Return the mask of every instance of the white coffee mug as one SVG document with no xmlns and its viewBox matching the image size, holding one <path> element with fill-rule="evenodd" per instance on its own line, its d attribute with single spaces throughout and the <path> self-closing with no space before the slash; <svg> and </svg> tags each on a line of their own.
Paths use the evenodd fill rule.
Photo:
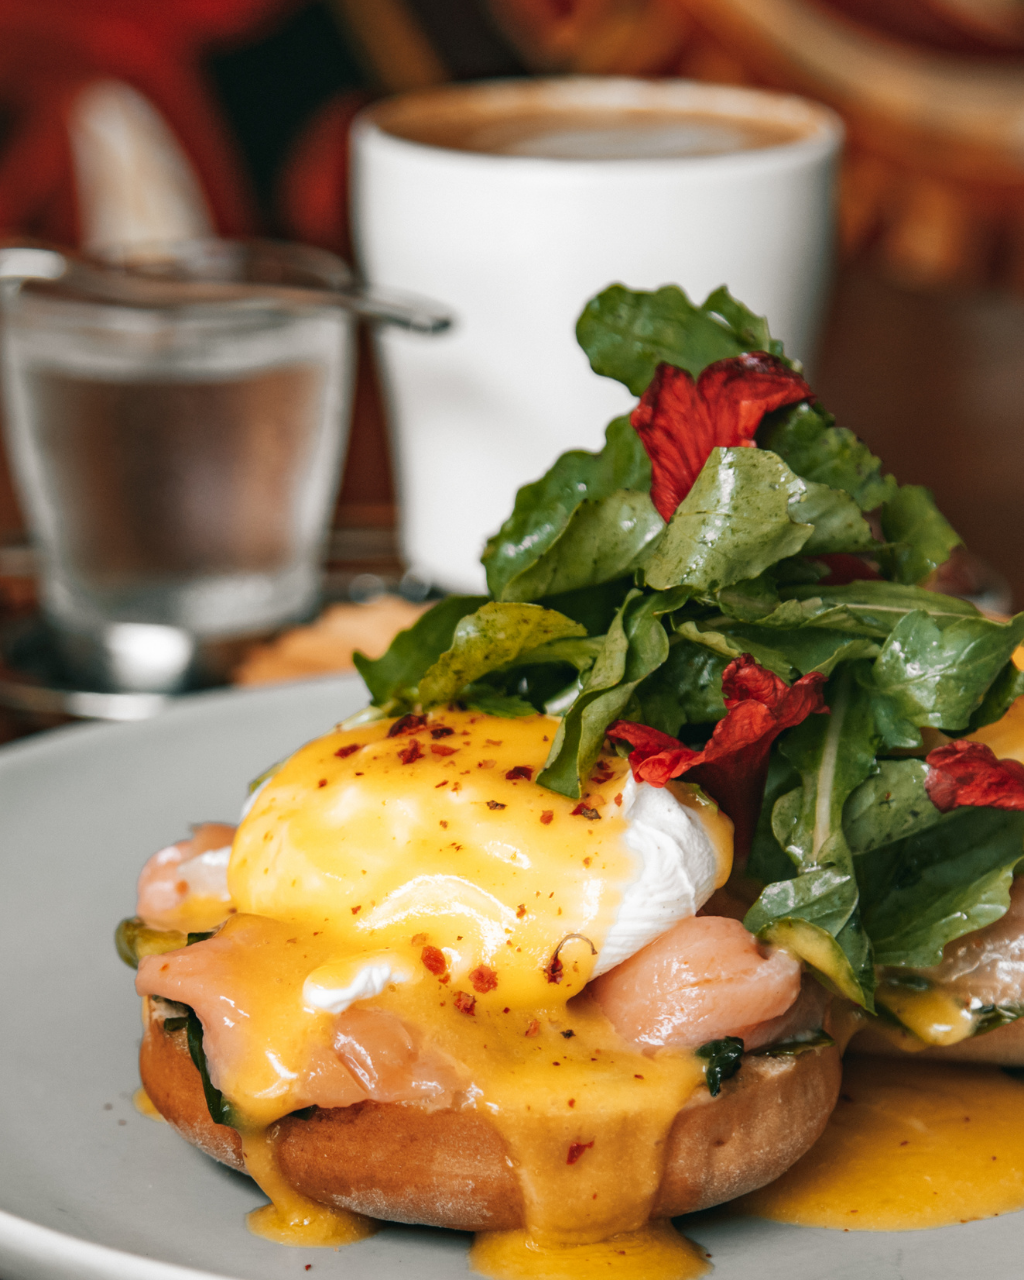
<svg viewBox="0 0 1024 1280">
<path fill-rule="evenodd" d="M 607 421 L 636 403 L 623 386 L 594 374 L 575 340 L 574 323 L 587 300 L 613 281 L 641 290 L 676 282 L 697 302 L 722 283 L 760 315 L 796 358 L 811 357 L 828 282 L 833 245 L 835 169 L 843 128 L 829 109 L 792 96 L 690 82 L 578 77 L 454 86 L 390 99 L 365 110 L 354 127 L 354 214 L 359 260 L 370 283 L 444 299 L 458 317 L 453 331 L 428 344 L 392 330 L 380 338 L 394 441 L 403 554 L 414 572 L 447 590 L 483 591 L 484 576 L 478 560 L 486 539 L 510 512 L 517 487 L 540 476 L 559 453 L 570 448 L 599 448 Z"/>
</svg>

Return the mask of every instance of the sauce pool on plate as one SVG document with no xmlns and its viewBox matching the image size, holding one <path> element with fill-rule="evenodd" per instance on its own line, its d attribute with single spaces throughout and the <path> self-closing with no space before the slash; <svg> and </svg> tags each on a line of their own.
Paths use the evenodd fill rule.
<svg viewBox="0 0 1024 1280">
<path fill-rule="evenodd" d="M 849 1057 L 844 1064 L 842 1093 L 825 1132 L 813 1148 L 777 1181 L 743 1198 L 734 1206 L 742 1212 L 791 1224 L 852 1230 L 906 1230 L 945 1226 L 1024 1209 L 1024 1087 L 999 1068 L 884 1058 Z"/>
</svg>

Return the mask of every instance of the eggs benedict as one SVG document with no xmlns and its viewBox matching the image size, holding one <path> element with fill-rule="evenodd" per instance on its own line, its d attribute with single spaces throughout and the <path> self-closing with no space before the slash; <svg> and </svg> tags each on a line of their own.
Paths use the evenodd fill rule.
<svg viewBox="0 0 1024 1280">
<path fill-rule="evenodd" d="M 682 1277 L 684 1248 L 662 1220 L 754 1191 L 790 1167 L 822 1133 L 839 1091 L 839 1051 L 851 1033 L 986 1052 L 1024 1010 L 1005 965 L 1022 907 L 1015 876 L 1024 856 L 1024 766 L 1008 748 L 1024 682 L 1012 658 L 1024 636 L 1024 615 L 997 621 L 932 587 L 959 540 L 924 489 L 898 485 L 860 441 L 834 423 L 762 321 L 721 289 L 698 308 L 675 288 L 644 295 L 613 286 L 587 304 L 577 331 L 596 371 L 620 379 L 641 398 L 633 413 L 610 424 L 600 453 L 569 452 L 517 496 L 514 510 L 484 551 L 488 596 L 441 599 L 378 658 L 355 657 L 372 705 L 269 771 L 255 786 L 236 832 L 212 823 L 153 857 L 140 878 L 137 914 L 117 934 L 147 1008 L 140 1070 L 151 1102 L 193 1144 L 254 1177 L 272 1201 L 249 1224 L 278 1240 L 333 1243 L 360 1238 L 383 1219 L 481 1231 L 474 1264 L 490 1276 L 530 1275 L 544 1250 L 574 1250 L 578 1274 L 640 1255 L 642 1276 Z"/>
<path fill-rule="evenodd" d="M 309 1217 L 308 1200 L 372 1217 L 490 1231 L 527 1227 L 540 1238 L 561 1243 L 600 1240 L 759 1186 L 792 1162 L 820 1133 L 838 1089 L 837 1052 L 822 1031 L 823 1001 L 801 992 L 801 965 L 784 951 L 763 947 L 733 918 L 696 914 L 730 875 L 732 824 L 695 785 L 657 789 L 634 780 L 626 761 L 611 753 L 598 759 L 586 797 L 573 801 L 536 784 L 558 723 L 548 715 L 507 719 L 447 708 L 340 730 L 301 749 L 263 782 L 237 832 L 219 888 L 196 873 L 221 833 L 201 829 L 177 859 L 158 853 L 140 879 L 139 951 L 177 941 L 219 901 L 222 920 L 214 935 L 139 957 L 137 989 L 148 1001 L 141 1077 L 153 1104 L 192 1141 L 256 1177 L 275 1203 L 279 1227 Z M 207 1113 L 201 1071 L 189 1056 L 182 1007 L 202 1025 L 202 1072 L 220 1100 L 219 1124 Z M 701 1046 L 727 1044 L 751 1050 L 735 1078 Z M 158 873 L 171 866 L 176 874 L 177 905 L 169 909 Z"/>
</svg>

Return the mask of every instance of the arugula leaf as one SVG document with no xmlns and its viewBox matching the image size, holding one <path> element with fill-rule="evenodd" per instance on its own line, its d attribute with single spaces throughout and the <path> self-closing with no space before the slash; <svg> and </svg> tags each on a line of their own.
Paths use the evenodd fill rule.
<svg viewBox="0 0 1024 1280">
<path fill-rule="evenodd" d="M 881 561 L 891 577 L 900 583 L 913 584 L 921 582 L 949 558 L 951 551 L 963 541 L 938 510 L 930 491 L 920 486 L 905 485 L 882 507 L 881 520 L 884 536 L 893 546 L 881 555 Z"/>
<path fill-rule="evenodd" d="M 602 636 L 606 633 L 623 601 L 634 585 L 632 577 L 624 577 L 618 580 L 570 592 L 549 595 L 536 602 L 562 613 L 585 626 L 589 636 Z"/>
<path fill-rule="evenodd" d="M 769 415 L 759 432 L 759 442 L 779 455 L 802 478 L 846 491 L 862 511 L 871 511 L 896 497 L 897 486 L 893 477 L 881 475 L 882 462 L 848 429 L 834 427 L 834 418 L 820 406 L 802 402 Z"/>
<path fill-rule="evenodd" d="M 759 626 L 740 624 L 729 624 L 722 630 L 745 651 L 753 652 L 752 646 L 767 644 L 801 675 L 817 671 L 829 676 L 841 662 L 876 657 L 880 651 L 879 645 L 872 638 L 811 626 L 794 630 L 767 630 Z"/>
<path fill-rule="evenodd" d="M 706 647 L 729 661 L 747 652 L 762 666 L 788 682 L 794 678 L 793 664 L 778 650 L 762 643 L 755 637 L 745 636 L 741 639 L 734 638 L 726 629 L 716 630 L 716 620 L 696 622 L 690 619 L 675 620 L 676 630 L 680 636 L 696 644 Z M 767 640 L 771 641 L 774 637 L 768 632 Z"/>
<path fill-rule="evenodd" d="M 978 618 L 982 616 L 974 605 L 967 601 L 929 591 L 919 587 L 881 581 L 858 581 L 841 586 L 805 585 L 780 586 L 779 591 L 784 601 L 794 600 L 805 604 L 805 625 L 823 626 L 884 639 L 909 612 L 925 612 L 940 630 L 965 618 Z M 760 625 L 771 625 L 771 618 L 758 619 Z"/>
<path fill-rule="evenodd" d="M 968 727 L 972 733 L 981 728 L 997 721 L 1003 717 L 1017 698 L 1024 695 L 1024 672 L 1017 668 L 1011 659 L 990 686 L 981 704 L 972 715 Z"/>
<path fill-rule="evenodd" d="M 685 593 L 666 592 L 647 596 L 635 589 L 628 596 L 607 635 L 601 650 L 579 695 L 564 717 L 553 742 L 547 763 L 536 781 L 571 798 L 578 798 L 603 744 L 607 727 L 621 716 L 641 681 L 661 667 L 669 653 L 669 638 L 660 617 L 683 604 Z"/>
<path fill-rule="evenodd" d="M 641 709 L 641 722 L 677 738 L 683 724 L 713 724 L 723 717 L 726 711 L 722 693 L 722 675 L 731 658 L 680 637 L 673 637 L 667 660 L 637 687 L 636 693 Z"/>
<path fill-rule="evenodd" d="M 796 872 L 793 864 L 776 839 L 772 826 L 772 816 L 775 804 L 784 795 L 800 786 L 800 776 L 790 763 L 782 754 L 778 742 L 772 748 L 763 802 L 747 863 L 747 875 L 766 885 L 780 880 L 793 879 Z"/>
<path fill-rule="evenodd" d="M 353 660 L 371 695 L 373 704 L 395 714 L 410 708 L 417 701 L 417 687 L 422 676 L 451 645 L 456 626 L 462 618 L 474 612 L 487 602 L 487 597 L 469 596 L 452 596 L 442 600 L 419 618 L 413 626 L 398 633 L 383 656 L 373 661 L 358 651 L 353 655 Z"/>
<path fill-rule="evenodd" d="M 424 707 L 455 700 L 464 688 L 490 672 L 513 664 L 524 654 L 552 640 L 584 635 L 584 628 L 563 615 L 534 604 L 489 602 L 460 620 L 455 628 L 450 646 L 422 676 L 418 685 L 419 701 Z"/>
<path fill-rule="evenodd" d="M 732 312 L 740 326 L 737 331 L 722 313 L 732 300 L 723 288 L 714 292 L 703 307 L 696 307 L 679 287 L 669 285 L 652 292 L 632 291 L 618 284 L 610 286 L 587 303 L 576 325 L 576 335 L 595 372 L 622 382 L 638 397 L 646 390 L 659 363 L 664 362 L 689 371 L 695 378 L 709 363 L 763 347 L 751 345 L 761 335 L 753 333 L 746 309 Z M 715 314 L 708 307 L 713 301 Z"/>
<path fill-rule="evenodd" d="M 733 1076 L 740 1069 L 742 1056 L 744 1052 L 744 1042 L 740 1037 L 728 1036 L 721 1039 L 710 1041 L 695 1049 L 696 1056 L 707 1061 L 705 1072 L 705 1082 L 712 1097 L 716 1097 L 720 1092 L 722 1083 Z"/>
<path fill-rule="evenodd" d="M 504 718 L 515 718 L 537 714 L 537 708 L 529 701 L 517 695 L 504 693 L 500 690 L 484 682 L 475 682 L 464 687 L 460 694 L 459 701 L 469 709 Z"/>
<path fill-rule="evenodd" d="M 512 580 L 540 558 L 564 531 L 573 513 L 584 500 L 598 501 L 622 489 L 648 493 L 651 485 L 651 467 L 645 451 L 627 416 L 613 419 L 606 429 L 606 443 L 598 453 L 576 450 L 562 454 L 542 478 L 519 489 L 512 513 L 497 532 L 488 540 L 482 559 L 490 592 L 496 599 L 503 599 L 505 589 Z"/>
<path fill-rule="evenodd" d="M 784 357 L 784 347 L 781 340 L 771 338 L 766 317 L 757 315 L 731 295 L 727 287 L 721 286 L 706 297 L 701 310 L 721 317 L 744 345 L 743 351 L 764 351 L 780 357 Z"/>
<path fill-rule="evenodd" d="M 1007 911 L 1014 869 L 1024 856 L 1024 813 L 986 808 L 962 808 L 943 816 L 938 823 L 901 841 L 881 847 L 857 859 L 865 927 L 874 945 L 876 962 L 883 965 L 925 967 L 939 963 L 946 943 L 997 920 Z"/>
<path fill-rule="evenodd" d="M 821 555 L 839 552 L 856 553 L 877 552 L 880 544 L 874 539 L 871 529 L 853 498 L 842 490 L 813 482 L 806 482 L 804 493 L 796 500 L 790 502 L 789 514 L 794 521 L 814 525 L 814 531 L 801 549 L 804 555 Z"/>
<path fill-rule="evenodd" d="M 794 927 L 789 930 L 799 942 L 801 934 L 812 938 L 816 968 L 829 961 L 823 971 L 840 991 L 853 992 L 859 1004 L 869 1005 L 873 983 L 869 946 L 857 919 L 858 889 L 850 850 L 842 827 L 843 808 L 850 793 L 866 779 L 873 764 L 879 738 L 869 702 L 847 666 L 831 680 L 826 693 L 830 716 L 811 716 L 780 739 L 780 752 L 800 776 L 801 785 L 778 798 L 772 810 L 772 829 L 776 840 L 800 872 L 795 878 L 766 887 L 747 918 L 747 928 L 757 922 L 759 934 L 771 929 L 774 937 L 782 924 L 800 919 L 831 935 L 837 946 L 829 948 L 820 937 Z"/>
<path fill-rule="evenodd" d="M 929 798 L 925 789 L 928 767 L 923 759 L 885 759 L 877 762 L 874 772 L 850 794 L 843 809 L 843 829 L 849 846 L 854 854 L 863 854 L 933 826 L 940 821 L 942 815 Z"/>
<path fill-rule="evenodd" d="M 569 592 L 614 581 L 631 572 L 641 563 L 649 546 L 664 531 L 665 525 L 647 493 L 622 489 L 598 500 L 585 500 L 577 505 L 562 530 L 544 552 L 508 581 L 502 590 L 501 599 L 507 601 L 536 601 L 550 595 Z"/>
<path fill-rule="evenodd" d="M 684 584 L 696 595 L 710 596 L 724 586 L 753 578 L 784 557 L 795 555 L 813 533 L 813 525 L 796 523 L 789 513 L 790 500 L 804 492 L 803 482 L 771 452 L 752 448 L 715 448 L 691 490 L 679 506 L 642 570 L 647 585 L 659 591 Z"/>
<path fill-rule="evenodd" d="M 906 614 L 891 631 L 873 668 L 875 686 L 891 699 L 899 714 L 916 726 L 928 725 L 953 731 L 964 729 L 997 675 L 1001 672 L 1024 634 L 1024 614 L 1019 615 L 1008 624 L 994 622 L 980 616 L 960 618 L 941 629 L 932 617 L 919 610 Z"/>
</svg>

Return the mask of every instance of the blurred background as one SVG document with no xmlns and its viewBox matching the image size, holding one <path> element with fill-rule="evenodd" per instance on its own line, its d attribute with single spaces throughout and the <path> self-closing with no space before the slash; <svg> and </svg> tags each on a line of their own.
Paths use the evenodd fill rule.
<svg viewBox="0 0 1024 1280">
<path fill-rule="evenodd" d="M 1024 214 L 1024 2 L 1011 0 L 178 0 L 161 6 L 110 0 L 0 0 L 0 241 L 93 247 L 115 233 L 81 161 L 82 102 L 97 84 L 127 86 L 156 108 L 189 162 L 215 233 L 288 238 L 351 257 L 348 217 L 348 134 L 355 112 L 382 95 L 451 82 L 565 72 L 670 77 L 781 89 L 827 103 L 843 117 L 848 133 L 840 196 L 841 259 L 813 383 L 838 420 L 864 438 L 900 480 L 928 485 L 969 548 L 1004 577 L 1017 608 L 1024 604 Z M 365 599 L 401 581 L 387 426 L 370 341 L 362 334 L 349 447 L 329 545 L 328 596 L 341 601 Z M 32 559 L 6 461 L 0 458 L 0 602 L 9 617 L 34 607 Z M 329 625 L 282 648 L 260 647 L 236 669 L 239 680 L 277 679 L 322 670 L 333 652 Z M 396 601 L 387 625 L 407 625 L 409 615 Z"/>
</svg>

